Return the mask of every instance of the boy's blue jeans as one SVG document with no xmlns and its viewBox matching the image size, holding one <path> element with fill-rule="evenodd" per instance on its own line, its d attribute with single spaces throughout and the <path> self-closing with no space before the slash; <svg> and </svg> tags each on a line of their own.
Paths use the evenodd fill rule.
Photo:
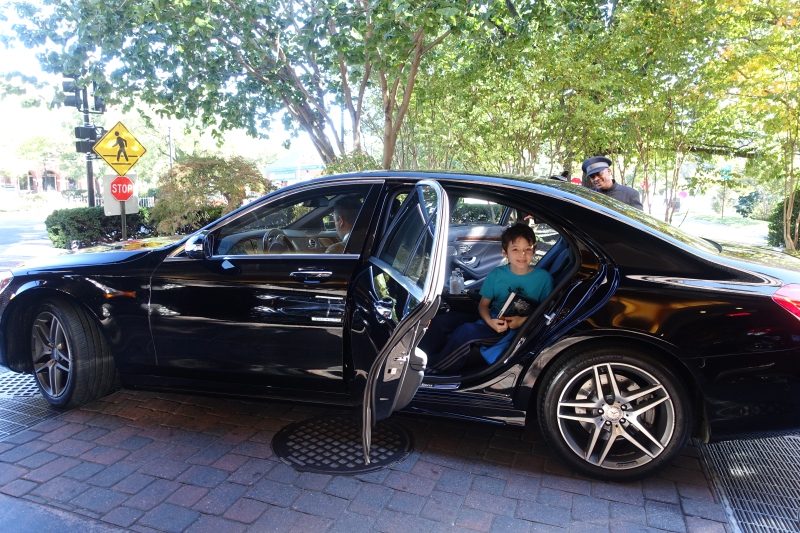
<svg viewBox="0 0 800 533">
<path fill-rule="evenodd" d="M 494 344 L 503 337 L 506 333 L 498 333 L 473 313 L 451 312 L 435 316 L 418 347 L 428 355 L 428 368 L 437 373 L 451 373 L 460 371 L 469 360 L 471 350 L 474 345 L 485 346 Z"/>
</svg>

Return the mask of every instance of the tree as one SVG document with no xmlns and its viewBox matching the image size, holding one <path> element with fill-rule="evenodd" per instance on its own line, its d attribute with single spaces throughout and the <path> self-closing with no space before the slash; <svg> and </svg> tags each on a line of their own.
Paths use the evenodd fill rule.
<svg viewBox="0 0 800 533">
<path fill-rule="evenodd" d="M 480 23 L 486 3 L 440 0 L 411 0 L 399 4 L 391 0 L 205 0 L 120 2 L 116 0 L 55 0 L 43 10 L 21 1 L 14 4 L 24 22 L 14 27 L 25 46 L 47 45 L 47 52 L 40 55 L 44 68 L 51 72 L 79 72 L 82 82 L 105 80 L 107 67 L 113 92 L 108 101 L 132 106 L 134 96 L 177 118 L 198 117 L 204 125 L 221 131 L 244 126 L 253 135 L 266 133 L 276 112 L 284 111 L 284 124 L 295 131 L 305 129 L 326 164 L 345 152 L 344 141 L 335 126 L 333 108 L 338 106 L 350 115 L 353 150 L 361 149 L 361 123 L 367 91 L 376 86 L 381 98 L 384 117 L 384 168 L 388 168 L 423 57 L 452 33 Z M 505 2 L 494 0 L 488 4 L 504 6 Z"/>
<path fill-rule="evenodd" d="M 159 178 L 159 194 L 155 205 L 151 212 L 152 220 L 160 233 L 173 233 L 181 231 L 186 227 L 197 228 L 203 223 L 209 222 L 206 208 L 211 205 L 222 205 L 221 213 L 226 213 L 240 207 L 247 196 L 248 191 L 261 192 L 270 189 L 265 180 L 253 163 L 239 156 L 224 158 L 217 156 L 191 156 L 184 159 Z"/>
</svg>

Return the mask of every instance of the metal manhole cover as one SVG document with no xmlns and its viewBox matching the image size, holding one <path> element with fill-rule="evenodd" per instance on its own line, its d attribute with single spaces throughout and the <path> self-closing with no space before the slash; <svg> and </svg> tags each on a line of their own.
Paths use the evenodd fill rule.
<svg viewBox="0 0 800 533">
<path fill-rule="evenodd" d="M 403 426 L 388 420 L 380 421 L 373 429 L 369 465 L 364 465 L 360 423 L 355 417 L 337 416 L 320 416 L 291 424 L 281 429 L 272 439 L 273 450 L 283 461 L 298 470 L 326 474 L 351 475 L 367 473 L 383 469 L 399 462 L 408 456 L 413 449 L 413 437 Z"/>
<path fill-rule="evenodd" d="M 34 377 L 29 374 L 21 374 L 14 372 L 0 373 L 0 397 L 4 398 L 21 397 L 30 397 L 39 396 L 39 391 Z"/>
</svg>

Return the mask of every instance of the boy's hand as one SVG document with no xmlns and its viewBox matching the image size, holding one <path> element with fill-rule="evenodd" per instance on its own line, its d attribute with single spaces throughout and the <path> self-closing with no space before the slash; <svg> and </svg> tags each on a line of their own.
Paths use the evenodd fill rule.
<svg viewBox="0 0 800 533">
<path fill-rule="evenodd" d="M 508 325 L 505 319 L 497 318 L 488 322 L 489 326 L 497 332 L 502 333 L 508 330 Z"/>
<path fill-rule="evenodd" d="M 498 317 L 507 323 L 508 328 L 513 329 L 517 329 L 523 325 L 527 318 L 523 316 L 514 316 L 510 317 Z"/>
</svg>

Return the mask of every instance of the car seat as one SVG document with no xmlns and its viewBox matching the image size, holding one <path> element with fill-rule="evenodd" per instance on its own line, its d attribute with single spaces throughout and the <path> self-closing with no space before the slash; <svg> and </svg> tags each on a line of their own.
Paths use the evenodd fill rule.
<svg viewBox="0 0 800 533">
<path fill-rule="evenodd" d="M 566 241 L 562 235 L 556 243 L 535 266 L 535 269 L 545 269 L 550 273 L 553 279 L 553 283 L 554 287 L 558 285 L 562 279 L 564 275 L 570 271 L 571 259 L 570 248 Z"/>
</svg>

